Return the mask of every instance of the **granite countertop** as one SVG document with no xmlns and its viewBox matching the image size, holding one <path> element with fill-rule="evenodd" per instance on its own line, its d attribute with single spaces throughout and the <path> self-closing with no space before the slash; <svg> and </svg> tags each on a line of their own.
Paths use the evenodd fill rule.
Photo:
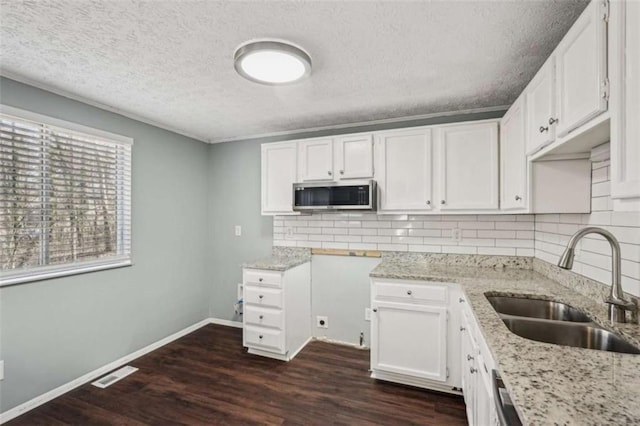
<svg viewBox="0 0 640 426">
<path fill-rule="evenodd" d="M 311 259 L 311 254 L 309 249 L 292 248 L 282 247 L 274 247 L 271 256 L 266 257 L 242 264 L 243 269 L 244 268 L 279 271 L 285 271 L 292 268 L 310 261 Z"/>
<path fill-rule="evenodd" d="M 548 424 L 586 425 L 591 424 L 640 424 L 640 355 L 633 355 L 547 344 L 522 338 L 509 331 L 486 298 L 485 293 L 496 293 L 533 297 L 560 301 L 571 305 L 585 312 L 597 323 L 607 329 L 617 332 L 636 345 L 640 347 L 640 326 L 632 324 L 614 324 L 607 320 L 605 306 L 530 269 L 516 269 L 519 265 L 502 265 L 500 269 L 474 266 L 464 266 L 462 261 L 452 264 L 429 263 L 419 258 L 402 258 L 397 256 L 385 259 L 371 272 L 370 277 L 448 282 L 460 284 L 473 311 L 481 332 L 491 351 L 506 387 L 523 423 L 531 425 Z"/>
</svg>

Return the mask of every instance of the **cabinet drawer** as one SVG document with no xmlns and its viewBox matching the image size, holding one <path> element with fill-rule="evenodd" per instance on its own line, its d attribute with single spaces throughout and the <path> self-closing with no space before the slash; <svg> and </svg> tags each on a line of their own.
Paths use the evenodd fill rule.
<svg viewBox="0 0 640 426">
<path fill-rule="evenodd" d="M 283 329 L 283 311 L 279 309 L 262 308 L 251 305 L 247 305 L 244 310 L 243 315 L 246 324 L 269 327 L 279 329 Z"/>
<path fill-rule="evenodd" d="M 446 303 L 448 299 L 448 290 L 446 286 L 425 284 L 412 284 L 401 282 L 396 282 L 378 281 L 374 283 L 375 298 L 378 300 L 391 300 L 411 302 L 435 302 Z"/>
<path fill-rule="evenodd" d="M 278 289 L 265 288 L 246 285 L 244 291 L 244 301 L 245 305 L 251 305 L 251 304 L 265 307 L 280 308 L 282 307 L 282 290 Z"/>
<path fill-rule="evenodd" d="M 282 276 L 280 272 L 269 271 L 261 270 L 253 270 L 245 269 L 243 273 L 243 282 L 246 284 L 253 284 L 267 286 L 271 286 L 280 288 L 282 281 Z"/>
<path fill-rule="evenodd" d="M 244 331 L 244 340 L 245 346 L 281 353 L 284 353 L 284 332 L 280 330 L 277 330 L 260 327 L 245 326 Z"/>
</svg>

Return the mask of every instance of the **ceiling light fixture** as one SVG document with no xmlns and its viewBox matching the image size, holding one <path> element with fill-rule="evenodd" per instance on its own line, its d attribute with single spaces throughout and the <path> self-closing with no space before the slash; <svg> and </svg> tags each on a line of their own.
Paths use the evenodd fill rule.
<svg viewBox="0 0 640 426">
<path fill-rule="evenodd" d="M 271 40 L 265 40 L 246 43 L 236 50 L 234 57 L 235 70 L 246 79 L 259 83 L 269 85 L 278 85 L 296 82 L 311 74 L 311 57 L 304 51 L 298 47 L 286 42 Z"/>
</svg>

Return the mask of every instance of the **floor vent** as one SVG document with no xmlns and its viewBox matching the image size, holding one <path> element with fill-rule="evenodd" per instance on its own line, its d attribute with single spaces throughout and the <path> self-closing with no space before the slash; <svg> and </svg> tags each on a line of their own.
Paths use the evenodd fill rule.
<svg viewBox="0 0 640 426">
<path fill-rule="evenodd" d="M 133 373 L 139 369 L 131 366 L 126 366 L 112 372 L 105 376 L 91 383 L 93 385 L 100 388 L 105 388 Z"/>
</svg>

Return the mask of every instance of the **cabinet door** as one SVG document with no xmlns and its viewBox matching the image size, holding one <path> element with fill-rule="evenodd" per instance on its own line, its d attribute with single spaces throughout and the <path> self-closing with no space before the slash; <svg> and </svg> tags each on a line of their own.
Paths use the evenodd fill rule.
<svg viewBox="0 0 640 426">
<path fill-rule="evenodd" d="M 261 148 L 261 160 L 262 164 L 261 177 L 261 200 L 262 214 L 293 214 L 292 205 L 293 184 L 296 178 L 296 169 L 297 147 L 296 142 L 281 143 L 263 144 Z"/>
<path fill-rule="evenodd" d="M 489 371 L 485 371 L 483 367 L 484 363 L 480 354 L 477 362 L 478 367 L 475 372 L 477 386 L 476 390 L 475 415 L 476 424 L 481 425 L 492 425 L 492 418 L 496 417 L 494 413 L 495 407 L 493 397 L 493 390 L 491 382 L 491 376 Z"/>
<path fill-rule="evenodd" d="M 607 52 L 606 45 L 607 29 L 604 15 L 607 2 L 597 1 L 592 1 L 574 24 L 555 50 L 556 64 L 556 86 L 557 124 L 556 137 L 562 137 L 607 109 L 606 89 L 606 70 Z"/>
<path fill-rule="evenodd" d="M 462 385 L 463 395 L 465 403 L 468 421 L 469 425 L 475 425 L 476 389 L 476 376 L 474 375 L 475 365 L 475 359 L 477 352 L 477 347 L 471 333 L 470 325 L 465 313 L 463 312 L 461 316 L 461 355 Z"/>
<path fill-rule="evenodd" d="M 335 146 L 335 162 L 338 179 L 369 178 L 373 178 L 373 150 L 372 135 L 359 135 L 348 137 L 342 137 L 337 140 Z"/>
<path fill-rule="evenodd" d="M 612 79 L 611 110 L 611 194 L 613 199 L 622 199 L 629 200 L 640 197 L 640 129 L 640 62 L 640 3 L 635 0 L 625 2 L 612 2 L 611 7 L 610 34 L 612 59 L 611 64 Z M 613 208 L 618 209 L 617 202 Z M 622 210 L 627 209 L 622 204 Z"/>
<path fill-rule="evenodd" d="M 317 180 L 333 180 L 333 139 L 314 139 L 312 140 L 306 140 L 298 142 L 299 150 L 299 162 L 300 180 L 304 181 Z"/>
<path fill-rule="evenodd" d="M 555 115 L 554 78 L 555 56 L 552 55 L 534 77 L 525 90 L 527 121 L 526 119 L 527 133 L 527 155 L 532 154 L 554 141 L 555 135 L 555 125 L 550 125 L 549 122 Z"/>
<path fill-rule="evenodd" d="M 376 137 L 376 178 L 378 182 L 380 193 L 380 211 L 429 211 L 432 207 L 432 142 L 430 129 L 419 129 L 415 130 L 382 133 Z"/>
<path fill-rule="evenodd" d="M 512 106 L 502 119 L 500 125 L 500 148 L 501 176 L 500 180 L 501 194 L 501 210 L 519 210 L 526 209 L 527 189 L 527 164 L 526 151 L 525 108 L 524 98 L 522 95 Z"/>
<path fill-rule="evenodd" d="M 439 381 L 446 381 L 447 316 L 447 307 L 440 307 L 383 302 L 374 302 L 374 313 L 372 321 L 371 365 L 373 369 Z"/>
<path fill-rule="evenodd" d="M 474 210 L 497 209 L 499 202 L 498 178 L 499 174 L 498 155 L 498 135 L 497 122 L 458 125 L 444 127 L 438 130 L 440 143 L 439 156 L 440 180 L 440 210 Z"/>
</svg>

